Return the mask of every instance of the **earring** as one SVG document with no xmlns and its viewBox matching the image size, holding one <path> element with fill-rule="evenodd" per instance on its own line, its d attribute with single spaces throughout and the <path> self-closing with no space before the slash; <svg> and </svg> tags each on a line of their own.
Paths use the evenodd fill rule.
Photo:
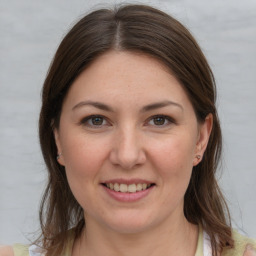
<svg viewBox="0 0 256 256">
<path fill-rule="evenodd" d="M 196 157 L 199 161 L 201 159 L 201 155 L 196 155 Z"/>
<path fill-rule="evenodd" d="M 59 159 L 62 154 L 63 153 L 58 153 L 56 159 L 59 160 Z"/>
</svg>

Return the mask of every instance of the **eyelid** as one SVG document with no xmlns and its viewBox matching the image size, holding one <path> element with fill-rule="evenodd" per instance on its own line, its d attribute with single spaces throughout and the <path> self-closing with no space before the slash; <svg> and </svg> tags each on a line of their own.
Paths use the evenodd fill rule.
<svg viewBox="0 0 256 256">
<path fill-rule="evenodd" d="M 104 126 L 106 126 L 106 124 L 98 125 L 92 125 L 88 123 L 89 120 L 93 118 L 102 118 L 104 120 L 110 125 L 110 123 L 106 117 L 102 115 L 98 115 L 97 114 L 93 115 L 90 115 L 83 118 L 81 120 L 79 123 L 80 124 L 88 127 L 95 128 L 100 128 Z"/>
<path fill-rule="evenodd" d="M 176 124 L 176 121 L 174 120 L 175 119 L 167 115 L 161 114 L 156 114 L 158 115 L 151 116 L 151 117 L 147 119 L 146 123 L 149 125 L 148 123 L 152 120 L 159 117 L 166 119 L 169 123 L 168 124 L 160 125 L 152 125 L 152 126 L 160 128 L 162 128 L 172 124 Z"/>
<path fill-rule="evenodd" d="M 93 128 L 101 128 L 105 126 L 111 126 L 111 124 L 109 120 L 105 116 L 98 114 L 92 114 L 94 115 L 90 115 L 83 118 L 81 120 L 79 123 L 81 125 L 88 126 L 86 127 Z M 146 125 L 147 126 L 151 126 L 159 128 L 163 128 L 172 124 L 176 124 L 177 123 L 173 117 L 163 114 L 157 114 L 152 116 L 151 116 L 145 121 Z M 149 124 L 149 122 L 158 117 L 163 118 L 169 122 L 167 124 L 159 125 L 153 125 Z M 89 120 L 93 118 L 98 118 L 96 117 L 102 118 L 108 124 L 96 125 L 92 125 L 88 123 Z"/>
</svg>

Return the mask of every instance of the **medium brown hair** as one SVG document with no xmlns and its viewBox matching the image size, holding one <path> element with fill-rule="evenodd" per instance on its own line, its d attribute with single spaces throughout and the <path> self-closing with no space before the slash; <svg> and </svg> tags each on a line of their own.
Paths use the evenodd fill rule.
<svg viewBox="0 0 256 256">
<path fill-rule="evenodd" d="M 145 5 L 126 5 L 110 9 L 101 9 L 88 14 L 75 24 L 62 41 L 53 59 L 44 84 L 42 94 L 42 105 L 39 124 L 40 141 L 43 155 L 48 171 L 48 183 L 42 201 L 40 211 L 40 218 L 42 234 L 39 240 L 49 256 L 60 255 L 68 239 L 68 230 L 74 226 L 78 237 L 85 225 L 83 210 L 74 197 L 69 187 L 64 167 L 58 164 L 56 160 L 57 150 L 54 139 L 53 128 L 58 128 L 63 101 L 67 94 L 70 87 L 79 74 L 99 56 L 110 50 L 138 52 L 148 55 L 158 60 L 166 66 L 169 70 L 179 81 L 190 99 L 199 122 L 203 122 L 210 112 L 213 117 L 213 126 L 208 145 L 201 163 L 193 168 L 191 180 L 185 195 L 184 208 L 184 213 L 188 221 L 194 224 L 201 225 L 210 237 L 214 256 L 226 246 L 233 246 L 233 241 L 231 237 L 231 227 L 228 209 L 223 196 L 217 183 L 215 175 L 221 154 L 222 139 L 218 116 L 215 105 L 216 97 L 216 88 L 213 74 L 199 46 L 188 30 L 175 19 L 163 12 Z"/>
</svg>

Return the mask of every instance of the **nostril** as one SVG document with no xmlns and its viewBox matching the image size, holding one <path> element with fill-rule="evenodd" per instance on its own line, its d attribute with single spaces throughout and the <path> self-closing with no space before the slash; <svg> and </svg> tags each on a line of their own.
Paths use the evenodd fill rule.
<svg viewBox="0 0 256 256">
<path fill-rule="evenodd" d="M 110 156 L 110 160 L 113 165 L 118 165 L 122 167 L 122 169 L 126 170 L 130 170 L 137 166 L 141 165 L 146 162 L 146 156 L 144 151 L 140 146 L 135 143 L 129 142 L 130 143 L 125 142 L 120 145 L 118 145 L 111 150 Z"/>
</svg>

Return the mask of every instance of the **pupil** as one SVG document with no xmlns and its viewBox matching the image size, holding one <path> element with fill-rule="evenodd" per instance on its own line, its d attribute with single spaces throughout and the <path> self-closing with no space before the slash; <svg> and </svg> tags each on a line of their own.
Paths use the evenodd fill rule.
<svg viewBox="0 0 256 256">
<path fill-rule="evenodd" d="M 103 120 L 102 119 L 101 117 L 96 117 L 92 118 L 92 123 L 95 125 L 102 125 Z"/>
<path fill-rule="evenodd" d="M 165 118 L 161 117 L 158 117 L 154 118 L 154 121 L 155 125 L 163 125 L 165 122 Z"/>
</svg>

